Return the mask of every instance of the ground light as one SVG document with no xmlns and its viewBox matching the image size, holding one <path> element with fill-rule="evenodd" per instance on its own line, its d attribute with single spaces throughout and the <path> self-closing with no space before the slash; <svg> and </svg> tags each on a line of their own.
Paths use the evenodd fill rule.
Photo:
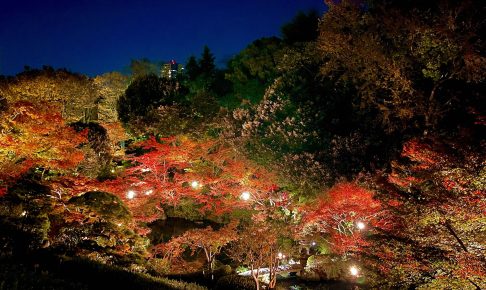
<svg viewBox="0 0 486 290">
<path fill-rule="evenodd" d="M 128 199 L 132 199 L 134 198 L 136 194 L 135 191 L 131 190 L 130 189 L 127 193 L 127 197 Z"/>
<path fill-rule="evenodd" d="M 351 266 L 349 270 L 350 270 L 351 275 L 356 276 L 358 276 L 359 272 L 359 270 L 356 266 L 352 265 L 354 266 Z"/>
<path fill-rule="evenodd" d="M 242 193 L 240 197 L 241 197 L 241 199 L 246 201 L 250 199 L 251 195 L 250 192 L 246 191 Z"/>
<path fill-rule="evenodd" d="M 191 182 L 191 186 L 193 189 L 197 189 L 199 186 L 199 182 L 197 181 L 193 181 Z"/>
<path fill-rule="evenodd" d="M 357 228 L 360 230 L 361 230 L 365 229 L 366 225 L 361 221 L 358 221 L 356 224 Z"/>
</svg>

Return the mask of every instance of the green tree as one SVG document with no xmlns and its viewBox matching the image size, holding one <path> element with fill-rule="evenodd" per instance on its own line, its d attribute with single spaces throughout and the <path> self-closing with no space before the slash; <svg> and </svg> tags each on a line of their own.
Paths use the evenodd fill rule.
<svg viewBox="0 0 486 290">
<path fill-rule="evenodd" d="M 213 54 L 211 52 L 208 46 L 204 46 L 203 52 L 200 59 L 198 64 L 200 69 L 200 73 L 204 76 L 207 77 L 211 77 L 214 75 L 215 71 L 215 58 Z"/>
<path fill-rule="evenodd" d="M 367 9 L 355 1 L 328 1 L 329 11 L 325 13 L 321 22 L 318 48 L 325 60 L 321 68 L 322 74 L 331 77 L 337 81 L 353 85 L 360 96 L 360 105 L 380 112 L 379 118 L 388 131 L 416 129 L 423 132 L 433 129 L 446 119 L 449 113 L 454 112 L 457 107 L 463 107 L 467 97 L 457 97 L 464 94 L 464 87 L 471 89 L 465 96 L 478 94 L 478 88 L 473 86 L 484 81 L 486 58 L 477 52 L 484 51 L 484 43 L 481 39 L 481 32 L 484 27 L 480 13 L 483 7 L 479 1 L 408 1 L 399 3 L 395 1 L 370 1 Z"/>
<path fill-rule="evenodd" d="M 286 43 L 291 44 L 302 42 L 307 42 L 316 40 L 318 36 L 318 32 L 319 16 L 316 10 L 312 10 L 307 13 L 300 12 L 294 17 L 292 21 L 282 26 L 281 30 L 283 39 Z"/>
<path fill-rule="evenodd" d="M 185 71 L 185 73 L 190 82 L 191 81 L 195 80 L 200 73 L 200 68 L 195 56 L 193 54 L 188 60 L 186 64 Z"/>
<path fill-rule="evenodd" d="M 181 100 L 180 96 L 179 83 L 173 80 L 160 78 L 152 74 L 150 75 L 142 76 L 137 78 L 130 84 L 125 92 L 125 94 L 120 97 L 117 103 L 117 108 L 119 119 L 126 124 L 130 119 L 138 117 L 145 117 L 152 110 L 162 105 L 171 105 Z"/>
<path fill-rule="evenodd" d="M 232 97 L 241 100 L 249 100 L 253 103 L 260 101 L 263 96 L 265 89 L 274 79 L 277 75 L 277 71 L 278 63 L 282 46 L 281 40 L 275 37 L 270 38 L 264 38 L 256 40 L 247 47 L 232 59 L 230 61 L 228 65 L 228 71 L 225 76 L 233 85 L 233 92 Z"/>
<path fill-rule="evenodd" d="M 143 59 L 132 59 L 129 67 L 131 72 L 132 78 L 136 78 L 149 75 L 152 74 L 158 74 L 160 65 L 151 61 L 150 60 L 146 58 L 141 58 Z"/>
</svg>

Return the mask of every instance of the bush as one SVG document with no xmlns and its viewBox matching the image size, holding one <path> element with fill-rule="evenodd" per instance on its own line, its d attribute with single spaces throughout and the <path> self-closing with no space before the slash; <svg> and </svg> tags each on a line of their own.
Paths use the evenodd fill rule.
<svg viewBox="0 0 486 290">
<path fill-rule="evenodd" d="M 255 284 L 254 280 L 250 277 L 237 275 L 229 275 L 219 278 L 214 288 L 216 290 L 238 289 L 241 290 L 251 290 L 255 289 Z"/>
<path fill-rule="evenodd" d="M 88 260 L 82 259 L 76 259 L 64 261 L 58 263 L 59 260 L 51 256 L 47 256 L 42 258 L 43 264 L 32 267 L 8 260 L 0 260 L 0 290 L 6 289 L 10 290 L 45 289 L 55 290 L 66 289 L 117 289 L 121 290 L 126 289 L 142 289 L 146 290 L 167 289 L 202 290 L 207 288 L 192 283 L 188 283 L 164 278 L 158 278 L 145 274 L 129 272 L 121 268 L 102 264 Z"/>
<path fill-rule="evenodd" d="M 9 189 L 8 193 L 0 199 L 0 248 L 2 248 L 2 255 L 11 252 L 23 255 L 30 251 L 38 249 L 47 245 L 48 241 L 48 235 L 51 225 L 47 214 L 52 210 L 53 202 L 51 198 L 49 198 L 50 192 L 49 188 L 31 180 L 23 179 Z"/>
<path fill-rule="evenodd" d="M 167 259 L 153 258 L 149 260 L 149 268 L 158 275 L 164 275 L 168 273 L 169 273 L 170 267 L 170 261 Z"/>
<path fill-rule="evenodd" d="M 109 193 L 96 191 L 87 192 L 79 196 L 75 196 L 69 200 L 69 204 L 72 204 L 78 206 L 84 206 L 94 211 L 104 218 L 111 221 L 118 221 L 129 222 L 131 219 L 130 213 L 128 209 L 120 198 L 114 195 Z"/>
</svg>

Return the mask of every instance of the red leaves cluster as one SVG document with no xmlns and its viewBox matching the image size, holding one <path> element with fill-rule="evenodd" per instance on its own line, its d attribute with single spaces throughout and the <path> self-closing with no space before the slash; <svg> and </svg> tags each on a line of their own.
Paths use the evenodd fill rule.
<svg viewBox="0 0 486 290">
<path fill-rule="evenodd" d="M 378 240 L 373 246 L 374 254 L 380 258 L 379 263 L 385 261 L 402 280 L 409 279 L 405 276 L 418 276 L 425 273 L 438 279 L 463 279 L 473 281 L 485 275 L 483 248 L 481 244 L 484 225 L 484 217 L 486 206 L 484 187 L 484 154 L 471 145 L 459 144 L 452 141 L 428 138 L 410 140 L 404 146 L 401 160 L 392 163 L 392 171 L 381 185 L 380 199 L 394 198 L 400 200 L 395 209 L 390 212 L 390 218 L 401 226 L 387 229 L 383 234 L 391 238 L 387 240 Z M 428 257 L 431 248 L 442 251 L 442 256 Z M 432 259 L 441 261 L 431 264 Z M 387 256 L 382 255 L 386 250 Z"/>
<path fill-rule="evenodd" d="M 284 207 L 288 206 L 290 198 L 275 185 L 276 177 L 270 173 L 240 156 L 226 146 L 211 140 L 196 141 L 180 136 L 179 137 L 159 138 L 151 137 L 146 140 L 135 143 L 130 146 L 130 150 L 135 153 L 125 156 L 131 165 L 125 169 L 116 169 L 116 178 L 101 182 L 80 177 L 70 180 L 65 177 L 63 186 L 70 189 L 72 195 L 94 190 L 110 192 L 116 194 L 125 201 L 132 212 L 135 220 L 147 222 L 159 218 L 163 213 L 163 206 L 178 206 L 184 200 L 189 200 L 194 203 L 203 215 L 219 216 L 232 212 L 236 209 L 247 209 L 269 204 L 273 206 Z M 252 199 L 248 201 L 243 200 L 239 197 L 244 190 L 252 193 Z"/>
<path fill-rule="evenodd" d="M 338 253 L 343 253 L 349 251 L 357 251 L 361 250 L 363 246 L 367 245 L 363 234 L 358 227 L 356 223 L 360 222 L 364 224 L 367 230 L 373 227 L 382 227 L 386 225 L 386 221 L 383 216 L 384 212 L 381 203 L 373 198 L 373 192 L 367 190 L 354 183 L 339 183 L 329 190 L 326 195 L 319 198 L 316 205 L 304 208 L 303 227 L 304 234 L 316 231 L 328 235 L 333 250 Z"/>
</svg>

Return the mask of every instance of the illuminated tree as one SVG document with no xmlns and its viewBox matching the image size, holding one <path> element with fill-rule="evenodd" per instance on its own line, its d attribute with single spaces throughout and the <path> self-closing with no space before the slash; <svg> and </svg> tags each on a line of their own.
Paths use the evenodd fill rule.
<svg viewBox="0 0 486 290">
<path fill-rule="evenodd" d="M 98 98 L 95 87 L 91 79 L 83 75 L 76 74 L 63 70 L 55 70 L 46 66 L 43 70 L 29 70 L 22 73 L 13 78 L 9 78 L 0 82 L 0 93 L 8 102 L 12 104 L 18 101 L 39 102 L 49 102 L 61 105 L 60 109 L 62 113 L 62 117 L 69 122 L 95 120 L 97 117 L 97 106 L 96 102 Z"/>
<path fill-rule="evenodd" d="M 19 102 L 10 103 L 7 111 L 3 113 L 3 117 L 0 123 L 1 128 L 0 139 L 0 179 L 7 180 L 14 180 L 35 165 L 45 172 L 49 170 L 73 170 L 83 160 L 84 156 L 81 150 L 77 148 L 79 144 L 86 141 L 86 132 L 84 131 L 78 133 L 73 129 L 65 124 L 58 107 L 49 103 L 41 102 L 35 103 L 24 101 L 17 101 Z"/>
<path fill-rule="evenodd" d="M 279 258 L 278 230 L 270 225 L 263 222 L 257 222 L 248 226 L 241 232 L 239 234 L 238 240 L 232 245 L 229 251 L 229 254 L 231 258 L 250 268 L 252 277 L 255 283 L 256 289 L 260 289 L 259 275 L 262 268 L 268 267 L 269 271 L 269 289 L 274 289 L 276 285 L 276 274 L 279 264 L 280 256 Z"/>
<path fill-rule="evenodd" d="M 128 85 L 128 77 L 125 76 L 117 72 L 110 72 L 102 75 L 96 76 L 93 80 L 95 86 L 100 97 L 100 99 L 98 102 L 98 106 L 99 120 L 105 123 L 112 123 L 118 121 L 118 115 L 116 110 L 118 98 L 123 95 Z"/>
<path fill-rule="evenodd" d="M 387 223 L 381 203 L 373 198 L 374 193 L 365 189 L 354 183 L 339 183 L 332 187 L 325 195 L 321 195 L 314 204 L 303 209 L 302 230 L 301 236 L 312 235 L 317 232 L 323 234 L 328 237 L 328 241 L 333 251 L 340 254 L 363 251 L 364 247 L 369 244 L 363 231 L 367 232 L 372 231 L 374 227 L 384 227 Z"/>
<path fill-rule="evenodd" d="M 289 194 L 282 190 L 276 190 L 274 185 L 276 178 L 274 174 L 242 157 L 226 145 L 215 140 L 195 141 L 183 136 L 178 137 L 160 138 L 151 137 L 146 140 L 134 143 L 127 149 L 131 153 L 125 158 L 132 164 L 125 169 L 116 171 L 115 178 L 102 181 L 92 180 L 79 176 L 75 178 L 66 176 L 59 183 L 55 182 L 56 186 L 63 187 L 73 195 L 88 191 L 104 191 L 116 194 L 125 201 L 132 212 L 136 221 L 150 222 L 164 215 L 165 210 L 176 210 L 180 207 L 190 206 L 192 211 L 201 217 L 212 218 L 216 220 L 221 220 L 239 212 L 252 209 L 254 201 L 258 201 L 256 208 L 264 208 L 268 205 L 272 205 L 268 213 L 272 215 L 285 211 L 289 211 Z M 241 194 L 246 191 L 251 192 L 253 197 L 251 201 L 241 200 Z"/>
<path fill-rule="evenodd" d="M 481 41 L 481 3 L 477 1 L 445 1 L 424 3 L 417 1 L 411 1 L 406 4 L 391 1 L 326 1 L 330 10 L 324 14 L 320 27 L 319 50 L 326 61 L 322 63 L 321 72 L 326 76 L 330 76 L 339 82 L 353 85 L 359 94 L 361 107 L 377 110 L 381 113 L 378 117 L 389 131 L 409 129 L 411 124 L 424 130 L 429 130 L 440 124 L 447 115 L 457 110 L 467 99 L 476 94 L 478 89 L 470 83 L 478 83 L 484 80 L 484 63 L 486 59 L 477 53 L 483 45 Z M 465 85 L 475 92 L 469 93 L 467 98 L 456 99 L 457 95 L 462 93 Z"/>
<path fill-rule="evenodd" d="M 378 182 L 380 200 L 389 205 L 391 214 L 389 218 L 394 222 L 395 226 L 382 231 L 375 239 L 370 248 L 378 260 L 374 266 L 386 274 L 391 283 L 421 285 L 425 287 L 442 288 L 446 285 L 453 285 L 457 288 L 481 289 L 485 286 L 482 278 L 486 273 L 484 257 L 484 231 L 486 223 L 484 219 L 485 174 L 483 150 L 471 145 L 432 138 L 425 139 L 412 139 L 404 145 L 401 160 L 392 163 L 392 172 Z M 382 267 L 383 261 L 387 261 L 387 267 Z"/>
<path fill-rule="evenodd" d="M 201 229 L 195 229 L 187 231 L 182 235 L 173 239 L 161 248 L 162 252 L 166 251 L 168 256 L 172 260 L 183 252 L 173 249 L 178 247 L 181 248 L 185 245 L 189 247 L 194 255 L 198 249 L 203 249 L 208 269 L 212 279 L 214 279 L 214 264 L 216 256 L 218 255 L 225 246 L 237 238 L 236 226 L 238 225 L 238 221 L 234 221 L 215 231 L 211 226 Z"/>
</svg>

